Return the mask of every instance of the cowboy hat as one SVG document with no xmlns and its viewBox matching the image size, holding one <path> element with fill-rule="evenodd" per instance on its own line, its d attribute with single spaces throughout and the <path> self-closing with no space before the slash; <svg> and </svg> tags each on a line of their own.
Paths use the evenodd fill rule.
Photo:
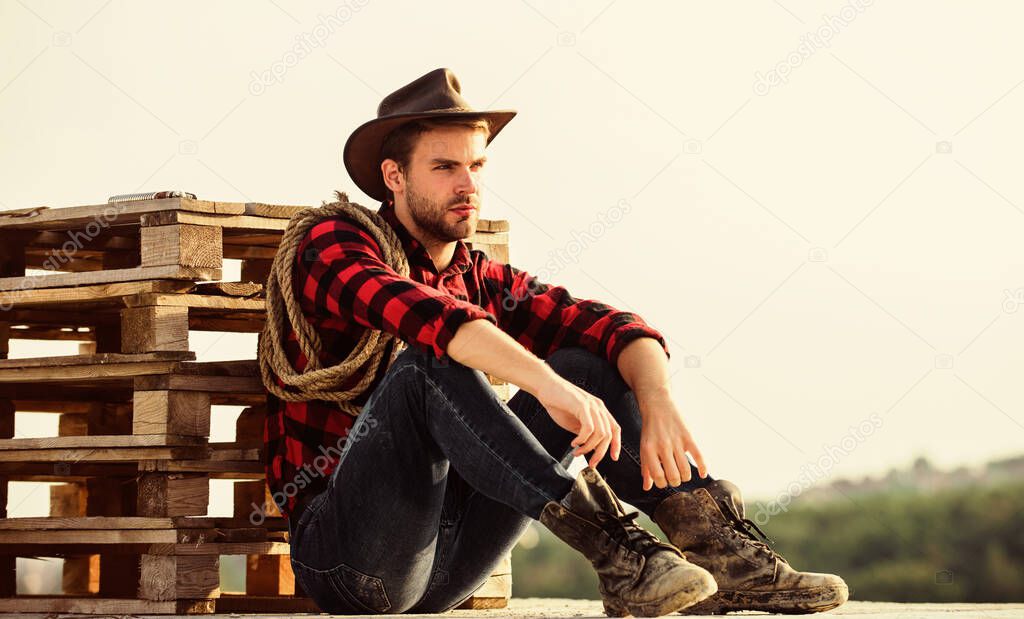
<svg viewBox="0 0 1024 619">
<path fill-rule="evenodd" d="M 380 167 L 382 145 L 387 135 L 402 124 L 421 119 L 439 117 L 481 118 L 489 121 L 490 129 L 488 144 L 516 114 L 516 110 L 475 110 L 463 99 L 458 79 L 450 69 L 439 67 L 386 96 L 378 106 L 377 117 L 359 126 L 349 137 L 344 147 L 343 156 L 344 165 L 355 184 L 367 195 L 377 200 L 385 200 L 386 188 Z"/>
</svg>

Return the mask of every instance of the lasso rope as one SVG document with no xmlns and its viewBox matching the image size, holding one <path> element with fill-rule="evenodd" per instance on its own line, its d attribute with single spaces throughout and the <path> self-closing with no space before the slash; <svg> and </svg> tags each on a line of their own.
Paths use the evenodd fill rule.
<svg viewBox="0 0 1024 619">
<path fill-rule="evenodd" d="M 374 379 L 389 344 L 394 343 L 394 355 L 404 349 L 404 343 L 393 335 L 374 329 L 366 329 L 348 357 L 336 365 L 321 368 L 320 356 L 322 343 L 313 326 L 307 321 L 293 292 L 292 271 L 300 241 L 314 225 L 327 218 L 343 216 L 363 227 L 382 249 L 385 263 L 402 276 L 409 276 L 409 265 L 400 241 L 391 226 L 377 213 L 350 201 L 344 192 L 334 192 L 338 201 L 301 211 L 291 218 L 280 243 L 266 285 L 266 320 L 259 346 L 258 359 L 263 384 L 268 391 L 284 401 L 326 400 L 336 402 L 341 410 L 356 417 L 362 409 L 351 401 L 361 395 Z M 295 332 L 300 350 L 308 362 L 302 372 L 296 372 L 284 352 L 284 338 L 288 335 L 289 327 Z M 340 387 L 361 369 L 365 369 L 357 384 L 346 389 Z M 275 375 L 285 384 L 283 389 L 276 382 Z"/>
</svg>

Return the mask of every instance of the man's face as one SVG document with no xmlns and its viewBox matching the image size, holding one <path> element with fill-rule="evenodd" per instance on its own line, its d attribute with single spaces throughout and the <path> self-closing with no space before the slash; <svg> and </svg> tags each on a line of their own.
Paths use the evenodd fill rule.
<svg viewBox="0 0 1024 619">
<path fill-rule="evenodd" d="M 484 154 L 486 139 L 484 132 L 466 127 L 445 127 L 429 131 L 421 135 L 413 150 L 406 173 L 403 192 L 395 194 L 397 204 L 404 201 L 410 217 L 420 232 L 435 241 L 447 243 L 467 238 L 475 232 L 481 203 L 481 177 L 486 158 Z"/>
</svg>

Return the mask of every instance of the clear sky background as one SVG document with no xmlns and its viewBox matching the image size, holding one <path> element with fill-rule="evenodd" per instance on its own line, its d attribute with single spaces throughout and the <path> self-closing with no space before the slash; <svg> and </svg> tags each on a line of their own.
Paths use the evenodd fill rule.
<svg viewBox="0 0 1024 619">
<path fill-rule="evenodd" d="M 0 209 L 103 203 L 112 194 L 182 188 L 206 199 L 318 205 L 338 188 L 371 205 L 347 178 L 339 155 L 349 132 L 373 115 L 382 96 L 436 67 L 452 67 L 475 107 L 519 109 L 519 115 L 489 147 L 482 216 L 512 222 L 512 263 L 565 285 L 574 293 L 638 312 L 669 338 L 674 387 L 715 475 L 732 479 L 756 497 L 778 494 L 824 456 L 833 464 L 814 481 L 878 474 L 923 454 L 945 468 L 1017 454 L 1024 443 L 1024 184 L 1021 149 L 1024 139 L 1024 40 L 1018 35 L 1024 8 L 1020 3 L 755 1 L 739 3 L 539 2 L 387 2 L 379 0 L 332 2 L 73 2 L 0 0 Z M 253 357 L 254 338 L 200 335 L 191 344 L 202 360 Z M 52 354 L 54 345 L 15 342 L 15 356 Z M 47 433 L 41 420 L 19 426 L 19 436 Z M 227 412 L 215 420 L 215 432 L 229 435 L 233 420 Z M 625 203 L 629 210 L 613 225 L 606 216 Z M 870 436 L 850 429 L 871 425 Z"/>
</svg>

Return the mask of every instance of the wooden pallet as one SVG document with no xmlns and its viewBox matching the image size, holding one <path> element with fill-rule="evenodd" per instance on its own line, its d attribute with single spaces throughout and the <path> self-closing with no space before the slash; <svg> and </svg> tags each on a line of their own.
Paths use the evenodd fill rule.
<svg viewBox="0 0 1024 619">
<path fill-rule="evenodd" d="M 222 279 L 224 258 L 241 260 L 241 281 L 264 282 L 289 218 L 306 207 L 167 198 L 163 199 L 51 209 L 47 208 L 0 212 L 0 290 L 20 290 L 163 279 L 171 280 L 206 281 Z M 470 244 L 488 252 L 494 259 L 507 260 L 508 222 L 482 220 Z M 58 272 L 51 275 L 26 275 L 26 268 Z"/>
<path fill-rule="evenodd" d="M 316 609 L 296 588 L 288 560 L 286 523 L 268 498 L 260 455 L 264 397 L 254 362 L 205 364 L 188 361 L 192 354 L 94 355 L 63 359 L 62 372 L 44 373 L 55 366 L 40 360 L 0 361 L 0 387 L 16 388 L 13 396 L 39 397 L 24 390 L 39 387 L 39 383 L 4 383 L 16 371 L 35 370 L 34 379 L 47 381 L 48 399 L 5 400 L 7 413 L 22 407 L 61 413 L 60 437 L 37 439 L 0 439 L 0 467 L 4 480 L 66 482 L 50 488 L 50 517 L 0 520 L 0 563 L 13 566 L 16 556 L 64 556 L 64 596 L 13 596 L 13 581 L 4 586 L 12 594 L 0 601 L 0 612 L 133 612 L 214 613 L 220 584 L 217 563 L 221 554 L 246 554 L 247 595 L 234 595 L 228 603 L 243 609 L 250 600 L 259 600 L 256 609 Z M 233 443 L 207 443 L 211 402 L 250 404 L 236 420 L 237 440 Z M 209 479 L 236 479 L 234 518 L 192 517 L 208 512 Z M 191 434 L 150 434 L 154 420 L 160 433 L 173 426 Z M 258 527 L 249 516 L 254 502 L 263 503 Z M 10 413 L 0 420 L 14 433 Z"/>
<path fill-rule="evenodd" d="M 262 430 L 262 415 L 247 407 L 235 423 L 240 440 L 233 443 L 212 443 L 202 457 L 192 453 L 193 460 L 131 460 L 133 477 L 73 477 L 80 470 L 50 471 L 48 476 L 32 478 L 68 482 L 51 488 L 50 518 L 20 518 L 0 521 L 0 554 L 64 556 L 64 597 L 21 597 L 0 601 L 0 612 L 108 612 L 103 609 L 129 609 L 133 612 L 209 613 L 222 608 L 211 601 L 219 594 L 218 556 L 225 554 L 246 554 L 246 594 L 230 596 L 235 609 L 247 608 L 285 611 L 299 607 L 315 613 L 315 606 L 296 589 L 288 558 L 287 525 L 268 496 L 255 428 Z M 207 511 L 210 477 L 234 479 L 234 516 L 225 518 L 178 516 L 172 514 L 201 514 Z M 103 579 L 104 569 L 118 575 L 116 587 Z M 253 522 L 253 503 L 262 503 L 260 520 Z M 45 552 L 34 545 L 45 539 L 48 547 Z M 116 514 L 120 516 L 96 518 L 96 514 Z M 124 588 L 124 583 L 136 583 L 137 588 Z M 135 514 L 169 514 L 165 516 L 139 516 Z M 35 534 L 45 530 L 45 538 Z"/>
<path fill-rule="evenodd" d="M 259 456 L 265 400 L 255 361 L 198 363 L 191 352 L 164 352 L 131 355 L 117 354 L 85 355 L 52 359 L 0 360 L 0 424 L 7 431 L 0 440 L 0 470 L 7 480 L 36 481 L 69 481 L 87 477 L 91 483 L 113 479 L 129 480 L 136 494 L 134 515 L 157 516 L 201 515 L 207 513 L 208 482 L 213 474 L 235 479 L 263 479 Z M 14 417 L 16 413 L 43 412 L 60 414 L 58 436 L 39 438 L 14 438 Z M 234 443 L 208 443 L 213 404 L 245 406 L 237 421 L 238 435 Z"/>
<path fill-rule="evenodd" d="M 79 341 L 80 352 L 129 353 L 189 350 L 189 332 L 210 331 L 259 334 L 265 322 L 265 304 L 262 284 L 221 282 L 211 283 L 176 282 L 163 280 L 15 291 L 0 291 L 0 307 L 7 309 L 0 316 L 0 339 L 21 339 Z M 6 344 L 0 350 L 5 358 Z"/>
<path fill-rule="evenodd" d="M 250 555 L 258 558 L 275 557 L 277 564 L 287 564 L 288 543 L 286 531 L 250 526 L 241 527 L 232 519 L 186 518 L 86 517 L 19 518 L 0 521 L 0 552 L 6 556 L 44 556 L 65 558 L 64 595 L 58 598 L 13 597 L 0 601 L 0 612 L 50 611 L 71 607 L 97 609 L 114 605 L 117 598 L 135 597 L 133 608 L 161 612 L 189 608 L 189 612 L 212 612 L 217 607 L 211 602 L 220 596 L 219 558 L 223 555 Z M 271 597 L 281 593 L 268 589 L 270 581 L 265 567 L 254 569 L 250 585 L 253 594 Z M 287 597 L 294 598 L 294 583 Z"/>
<path fill-rule="evenodd" d="M 10 480 L 64 482 L 50 489 L 50 518 L 19 518 L 0 520 L 0 566 L 9 566 L 0 581 L 0 612 L 117 612 L 198 614 L 216 612 L 317 612 L 315 605 L 297 588 L 288 558 L 287 525 L 268 494 L 261 455 L 264 396 L 254 361 L 199 363 L 187 351 L 131 355 L 103 353 L 58 359 L 0 360 L 0 430 L 12 437 L 14 413 L 24 409 L 60 413 L 59 437 L 0 440 L 0 487 Z M 64 556 L 64 596 L 14 596 L 14 562 L 18 556 Z M 246 406 L 236 421 L 235 443 L 208 443 L 207 438 L 212 402 Z M 246 594 L 222 594 L 219 590 L 219 555 L 246 554 Z M 510 568 L 502 567 L 466 604 L 467 608 L 503 607 L 510 591 Z M 232 518 L 207 518 L 211 478 L 234 479 L 234 513 Z"/>
<path fill-rule="evenodd" d="M 288 557 L 287 526 L 269 495 L 261 456 L 266 397 L 255 361 L 200 363 L 187 345 L 190 331 L 260 332 L 264 321 L 263 283 L 287 220 L 303 207 L 174 199 L 0 213 L 0 448 L 0 612 L 160 613 L 203 614 L 214 612 L 319 612 L 296 586 Z M 15 595 L 15 561 L 18 556 L 64 556 L 64 593 L 60 596 Z M 8 481 L 59 482 L 50 488 L 50 518 L 6 518 Z M 6 359 L 11 338 L 79 342 L 79 355 L 40 359 Z M 502 565 L 464 608 L 504 607 L 510 594 L 510 563 Z M 223 554 L 246 554 L 246 593 L 221 593 L 216 565 Z M 60 414 L 57 436 L 13 439 L 16 414 Z M 234 443 L 211 443 L 208 439 L 213 405 L 240 406 Z M 496 259 L 507 260 L 507 223 L 482 221 L 473 244 Z M 234 512 L 231 518 L 207 518 L 211 479 L 234 480 Z M 224 258 L 242 260 L 241 282 L 203 282 L 221 277 Z M 68 239 L 78 239 L 75 250 L 54 261 Z M 25 268 L 50 268 L 56 275 L 26 275 Z M 508 398 L 508 387 L 493 380 L 500 395 Z M 252 519 L 259 506 L 259 525 Z"/>
</svg>

